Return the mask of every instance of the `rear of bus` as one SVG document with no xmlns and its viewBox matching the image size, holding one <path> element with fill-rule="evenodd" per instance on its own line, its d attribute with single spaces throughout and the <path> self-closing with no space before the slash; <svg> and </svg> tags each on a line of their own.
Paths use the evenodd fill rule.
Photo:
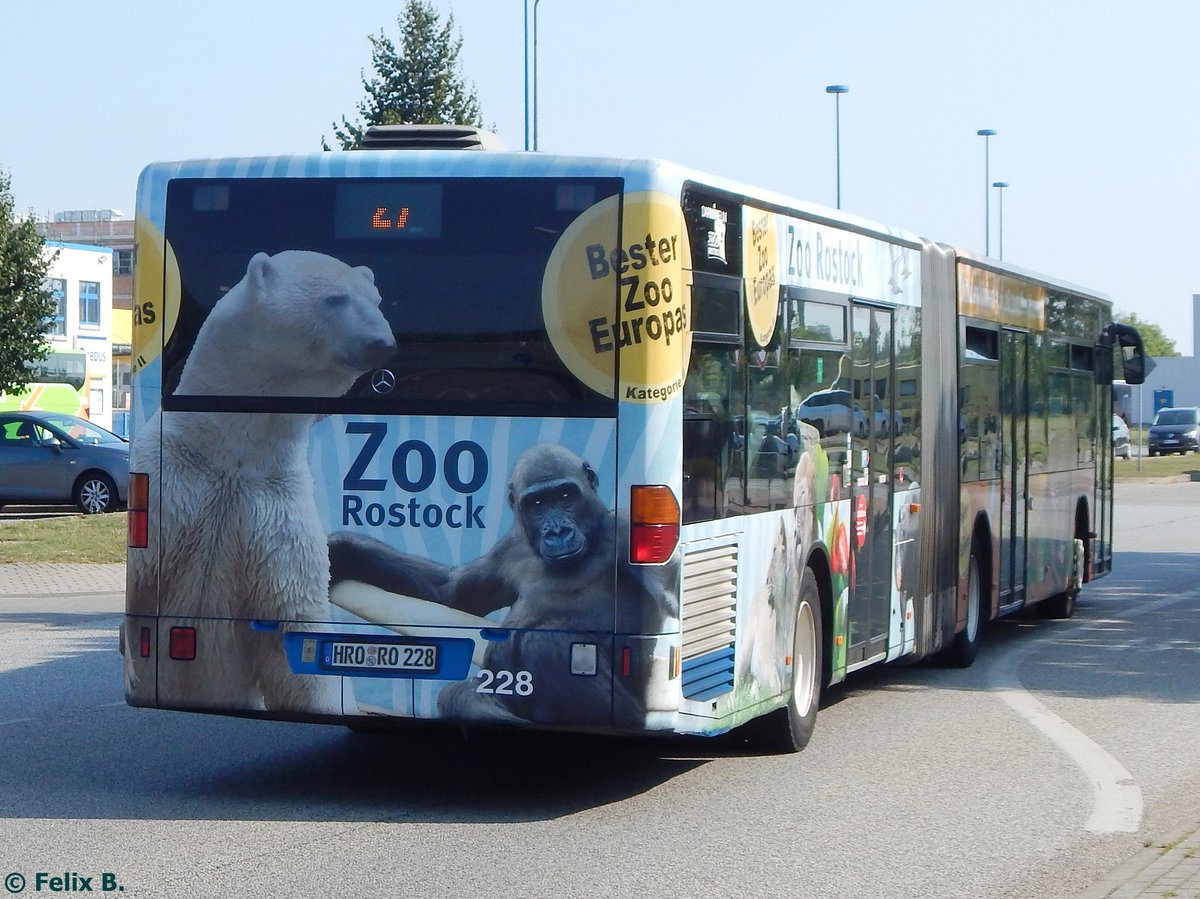
<svg viewBox="0 0 1200 899">
<path fill-rule="evenodd" d="M 404 723 L 419 719 L 633 732 L 670 727 L 678 704 L 679 389 L 686 357 L 686 235 L 676 199 L 653 190 L 654 172 L 601 163 L 496 153 L 384 151 L 153 165 L 139 181 L 132 476 L 128 594 L 123 636 L 127 699 L 133 705 L 301 720 Z"/>
</svg>

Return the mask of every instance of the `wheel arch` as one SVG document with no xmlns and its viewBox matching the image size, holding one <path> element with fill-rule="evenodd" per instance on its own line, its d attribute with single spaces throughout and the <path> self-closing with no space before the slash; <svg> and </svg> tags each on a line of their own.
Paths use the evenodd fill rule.
<svg viewBox="0 0 1200 899">
<path fill-rule="evenodd" d="M 812 571 L 816 582 L 821 608 L 821 629 L 822 661 L 821 684 L 822 688 L 828 687 L 832 677 L 832 645 L 834 621 L 833 608 L 832 569 L 826 548 L 822 544 L 812 548 L 802 564 Z"/>
<path fill-rule="evenodd" d="M 1080 496 L 1076 505 L 1074 533 L 1074 538 L 1083 540 L 1084 547 L 1084 564 L 1080 583 L 1088 583 L 1093 579 L 1092 560 L 1092 541 L 1095 536 L 1091 528 L 1091 513 L 1087 496 Z"/>
<path fill-rule="evenodd" d="M 973 524 L 970 543 L 968 545 L 968 553 L 976 546 L 980 547 L 979 559 L 983 569 L 980 573 L 981 587 L 986 590 L 986 612 L 983 617 L 985 622 L 993 620 L 998 612 L 997 593 L 994 581 L 996 547 L 989 518 L 985 512 L 980 511 L 976 516 Z"/>
</svg>

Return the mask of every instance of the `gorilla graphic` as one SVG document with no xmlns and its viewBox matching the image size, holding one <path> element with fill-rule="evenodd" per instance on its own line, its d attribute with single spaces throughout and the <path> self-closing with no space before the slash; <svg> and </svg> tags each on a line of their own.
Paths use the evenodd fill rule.
<svg viewBox="0 0 1200 899">
<path fill-rule="evenodd" d="M 350 582 L 363 583 L 394 594 L 439 604 L 447 609 L 441 623 L 496 626 L 477 617 L 508 608 L 495 638 L 486 642 L 480 667 L 489 671 L 530 672 L 532 690 L 504 695 L 479 692 L 476 678 L 449 684 L 439 693 L 439 712 L 445 718 L 517 723 L 642 725 L 646 716 L 645 685 L 651 660 L 647 653 L 635 654 L 629 676 L 613 677 L 612 652 L 603 636 L 610 633 L 661 634 L 669 619 L 678 617 L 678 558 L 663 566 L 635 566 L 628 563 L 628 521 L 606 507 L 597 494 L 598 475 L 585 460 L 561 445 L 542 443 L 527 449 L 515 462 L 506 494 L 515 524 L 486 554 L 471 562 L 453 566 L 399 551 L 373 538 L 350 532 L 337 532 L 329 538 L 332 601 L 364 614 L 338 596 Z M 598 646 L 596 676 L 570 675 L 570 644 L 589 641 L 591 631 Z M 373 610 L 367 617 L 376 623 L 392 626 L 412 623 L 399 604 L 392 611 Z"/>
</svg>

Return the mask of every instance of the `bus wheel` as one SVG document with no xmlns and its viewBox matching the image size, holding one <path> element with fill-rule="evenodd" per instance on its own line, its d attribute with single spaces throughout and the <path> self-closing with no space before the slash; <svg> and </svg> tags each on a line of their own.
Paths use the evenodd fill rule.
<svg viewBox="0 0 1200 899">
<path fill-rule="evenodd" d="M 763 750 L 773 752 L 798 752 L 809 743 L 814 729 L 820 698 L 823 676 L 823 637 L 820 600 L 814 573 L 806 567 L 802 575 L 797 607 L 792 655 L 792 683 L 786 706 L 752 721 L 752 740 Z"/>
<path fill-rule="evenodd" d="M 1068 619 L 1072 617 L 1076 609 L 1077 597 L 1080 591 L 1086 565 L 1086 548 L 1084 540 L 1076 537 L 1074 544 L 1072 573 L 1067 590 L 1044 601 L 1041 606 L 1043 616 L 1052 619 Z"/>
<path fill-rule="evenodd" d="M 964 629 L 956 635 L 945 655 L 945 661 L 955 667 L 969 667 L 974 661 L 982 638 L 984 626 L 984 594 L 987 581 L 984 565 L 984 553 L 978 538 L 972 541 L 968 570 L 967 601 L 967 619 Z"/>
<path fill-rule="evenodd" d="M 75 504 L 86 514 L 93 514 L 111 511 L 117 505 L 117 495 L 115 486 L 109 477 L 102 473 L 89 473 L 82 478 L 76 486 L 74 498 Z"/>
</svg>

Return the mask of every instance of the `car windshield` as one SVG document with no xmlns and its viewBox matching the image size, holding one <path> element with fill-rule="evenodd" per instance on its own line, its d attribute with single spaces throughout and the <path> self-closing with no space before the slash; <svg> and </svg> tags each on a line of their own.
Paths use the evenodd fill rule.
<svg viewBox="0 0 1200 899">
<path fill-rule="evenodd" d="M 52 427 L 56 428 L 80 443 L 92 445 L 124 445 L 126 441 L 115 434 L 100 427 L 85 419 L 66 414 L 40 416 L 41 420 Z"/>
<path fill-rule="evenodd" d="M 1154 423 L 1156 425 L 1184 426 L 1197 424 L 1197 415 L 1195 411 L 1188 409 L 1167 409 L 1159 412 Z"/>
</svg>

